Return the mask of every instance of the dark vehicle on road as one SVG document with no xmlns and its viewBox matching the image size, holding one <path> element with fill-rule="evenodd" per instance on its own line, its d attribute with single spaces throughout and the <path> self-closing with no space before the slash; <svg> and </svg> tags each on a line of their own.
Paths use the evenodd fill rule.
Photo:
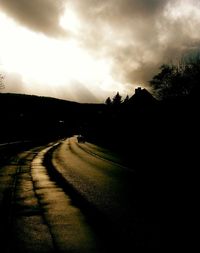
<svg viewBox="0 0 200 253">
<path fill-rule="evenodd" d="M 84 136 L 80 135 L 77 136 L 78 143 L 85 143 L 85 139 Z"/>
</svg>

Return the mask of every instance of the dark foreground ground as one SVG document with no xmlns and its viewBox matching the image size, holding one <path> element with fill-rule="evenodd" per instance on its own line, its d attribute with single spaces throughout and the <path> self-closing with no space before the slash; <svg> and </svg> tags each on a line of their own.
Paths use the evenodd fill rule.
<svg viewBox="0 0 200 253">
<path fill-rule="evenodd" d="M 130 204 L 130 210 L 137 208 L 138 227 L 137 234 L 140 235 L 136 242 L 128 236 L 124 236 L 123 246 L 130 245 L 132 241 L 133 247 L 158 247 L 158 229 L 161 220 L 167 224 L 167 246 L 176 239 L 178 233 L 183 238 L 180 245 L 192 245 L 191 238 L 195 238 L 192 232 L 197 217 L 195 213 L 197 200 L 199 143 L 199 101 L 198 96 L 193 96 L 176 100 L 160 102 L 148 95 L 135 96 L 125 105 L 115 106 L 79 104 L 43 98 L 34 97 L 13 97 L 8 95 L 2 99 L 3 93 L 1 97 L 1 108 L 5 108 L 1 113 L 0 137 L 1 143 L 12 143 L 12 145 L 0 145 L 0 151 L 1 169 L 10 164 L 11 168 L 15 168 L 13 172 L 8 172 L 11 182 L 16 176 L 15 166 L 20 167 L 24 162 L 17 163 L 16 155 L 24 150 L 30 150 L 33 146 L 46 147 L 47 143 L 78 134 L 84 135 L 86 139 L 85 145 L 89 143 L 111 150 L 124 166 L 137 174 L 133 181 L 135 186 L 127 193 L 127 185 L 123 190 L 129 198 L 137 202 L 137 206 Z M 105 237 L 112 241 L 119 241 L 117 235 L 122 226 L 113 227 L 112 234 L 108 228 L 102 230 L 104 223 L 94 208 L 88 210 L 88 201 L 84 201 L 73 190 L 77 187 L 66 186 L 66 182 L 53 170 L 52 180 L 59 182 L 62 190 L 72 192 L 73 201 L 82 203 L 76 205 L 81 211 L 86 209 L 85 214 L 91 217 L 94 212 L 97 217 L 93 221 L 89 218 L 94 227 L 100 227 L 96 223 L 103 224 L 100 230 L 106 235 L 102 240 L 106 242 Z M 91 165 L 93 160 L 89 159 L 90 166 L 83 165 L 86 155 L 82 156 L 79 150 L 77 155 L 75 146 L 69 143 L 65 150 L 70 149 L 66 159 L 70 156 L 75 163 L 77 168 L 82 168 L 79 172 L 85 172 Z M 87 193 L 93 191 L 98 184 L 98 181 L 89 188 L 84 186 L 85 191 L 80 195 L 86 199 Z M 106 192 L 115 192 L 113 184 L 108 184 Z M 48 174 L 52 167 L 51 159 L 47 159 Z M 82 179 L 79 173 L 73 180 L 73 184 Z M 32 151 L 30 162 L 39 151 Z M 128 176 L 122 185 L 131 184 Z M 116 176 L 111 173 L 106 180 L 107 182 Z M 11 195 L 9 189 L 4 201 Z M 7 178 L 3 176 L 1 182 L 7 182 Z M 124 233 L 131 235 L 133 230 L 126 228 L 130 233 Z M 28 164 L 28 172 L 30 178 L 31 171 Z M 88 179 L 90 183 L 85 185 L 90 185 L 92 179 Z M 106 195 L 102 193 L 98 198 Z M 73 159 L 72 154 L 77 156 Z M 88 176 L 86 172 L 84 179 Z"/>
</svg>

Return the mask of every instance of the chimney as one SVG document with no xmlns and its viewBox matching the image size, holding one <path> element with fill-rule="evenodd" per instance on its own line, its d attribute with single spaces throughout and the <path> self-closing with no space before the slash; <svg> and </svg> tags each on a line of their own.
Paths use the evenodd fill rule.
<svg viewBox="0 0 200 253">
<path fill-rule="evenodd" d="M 143 88 L 139 87 L 135 89 L 135 94 L 140 94 L 142 90 L 142 89 Z"/>
</svg>

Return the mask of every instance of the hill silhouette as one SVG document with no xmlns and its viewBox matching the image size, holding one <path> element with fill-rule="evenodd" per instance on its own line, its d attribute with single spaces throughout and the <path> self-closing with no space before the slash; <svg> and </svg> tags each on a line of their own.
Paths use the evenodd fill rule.
<svg viewBox="0 0 200 253">
<path fill-rule="evenodd" d="M 20 140 L 50 139 L 65 137 L 69 136 L 77 132 L 82 124 L 89 118 L 93 116 L 103 105 L 93 104 L 81 104 L 76 102 L 47 97 L 43 97 L 32 95 L 15 94 L 5 93 L 0 93 L 0 106 L 1 110 L 0 117 L 1 124 L 0 125 L 0 142 Z"/>
<path fill-rule="evenodd" d="M 137 88 L 132 96 L 127 100 L 116 106 L 103 104 L 85 104 L 53 98 L 30 95 L 16 94 L 0 93 L 0 103 L 1 113 L 0 118 L 1 122 L 0 129 L 0 142 L 8 141 L 46 138 L 51 139 L 65 137 L 74 134 L 82 134 L 88 138 L 88 140 L 119 149 L 129 141 L 134 142 L 137 153 L 143 150 L 143 142 L 147 147 L 153 139 L 160 143 L 160 135 L 163 143 L 167 134 L 167 139 L 177 139 L 183 131 L 186 138 L 192 127 L 195 128 L 198 111 L 199 105 L 199 97 L 197 93 L 192 93 L 186 97 L 176 97 L 160 101 L 156 99 L 145 89 Z M 176 137 L 174 136 L 176 131 Z"/>
</svg>

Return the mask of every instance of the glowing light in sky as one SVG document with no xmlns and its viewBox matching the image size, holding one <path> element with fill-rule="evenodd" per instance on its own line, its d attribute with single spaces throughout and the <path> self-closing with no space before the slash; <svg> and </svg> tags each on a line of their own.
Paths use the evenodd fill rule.
<svg viewBox="0 0 200 253">
<path fill-rule="evenodd" d="M 60 22 L 61 27 L 62 27 L 68 31 L 70 31 L 74 33 L 75 33 L 79 30 L 81 25 L 80 21 L 75 13 L 72 9 L 67 7 L 63 16 L 61 17 Z"/>
<path fill-rule="evenodd" d="M 41 34 L 35 33 L 30 31 L 25 28 L 19 26 L 4 15 L 0 13 L 1 48 L 0 46 L 0 60 L 3 67 L 4 71 L 19 73 L 27 84 L 33 82 L 43 86 L 48 85 L 56 87 L 63 86 L 70 86 L 72 82 L 77 81 L 83 83 L 92 90 L 96 90 L 92 86 L 97 85 L 105 91 L 105 80 L 110 80 L 110 84 L 112 85 L 111 67 L 110 61 L 105 59 L 97 59 L 89 55 L 87 51 L 82 49 L 75 40 L 69 38 L 60 40 L 47 37 Z M 61 23 L 65 28 L 66 24 L 72 31 L 77 31 L 78 23 L 73 13 L 68 11 L 61 19 Z"/>
<path fill-rule="evenodd" d="M 74 78 L 82 81 L 95 81 L 105 74 L 107 75 L 109 71 L 109 67 L 105 62 L 94 59 L 78 46 L 76 42 L 72 40 L 61 41 L 33 33 L 23 28 L 19 27 L 4 17 L 0 16 L 0 23 L 3 23 L 7 29 L 3 30 L 3 34 L 1 38 L 1 60 L 6 70 L 21 73 L 26 78 L 35 80 L 39 82 L 52 83 L 56 85 L 65 84 Z"/>
</svg>

